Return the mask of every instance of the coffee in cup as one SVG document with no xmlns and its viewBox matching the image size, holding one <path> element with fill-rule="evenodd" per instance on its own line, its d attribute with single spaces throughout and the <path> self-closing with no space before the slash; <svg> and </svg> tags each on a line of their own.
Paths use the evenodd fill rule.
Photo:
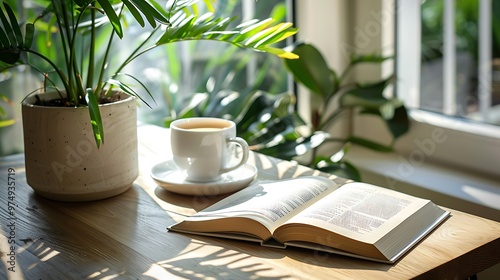
<svg viewBox="0 0 500 280">
<path fill-rule="evenodd" d="M 188 118 L 175 120 L 170 126 L 171 132 L 171 147 L 174 161 L 178 168 L 185 172 L 187 180 L 197 182 L 208 182 L 218 180 L 221 175 L 237 168 L 245 164 L 248 158 L 249 150 L 248 145 L 245 140 L 236 136 L 236 127 L 235 123 L 229 120 L 218 118 L 198 117 L 196 118 Z M 237 151 L 241 150 L 241 156 Z"/>
</svg>

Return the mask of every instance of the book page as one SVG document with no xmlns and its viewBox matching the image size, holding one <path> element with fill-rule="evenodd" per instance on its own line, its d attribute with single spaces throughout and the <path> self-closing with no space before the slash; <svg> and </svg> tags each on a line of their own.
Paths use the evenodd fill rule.
<svg viewBox="0 0 500 280">
<path fill-rule="evenodd" d="M 192 216 L 187 219 L 192 221 L 217 217 L 246 217 L 256 220 L 264 225 L 272 232 L 279 225 L 307 207 L 311 205 L 322 197 L 338 188 L 337 184 L 327 178 L 320 177 L 305 176 L 289 180 L 262 182 L 257 182 L 242 190 L 224 199 Z"/>
<path fill-rule="evenodd" d="M 298 223 L 315 225 L 354 239 L 370 243 L 374 242 L 380 238 L 428 202 L 425 200 L 387 189 L 363 183 L 350 183 L 343 186 L 314 205 L 287 222 L 287 224 L 292 223 Z"/>
</svg>

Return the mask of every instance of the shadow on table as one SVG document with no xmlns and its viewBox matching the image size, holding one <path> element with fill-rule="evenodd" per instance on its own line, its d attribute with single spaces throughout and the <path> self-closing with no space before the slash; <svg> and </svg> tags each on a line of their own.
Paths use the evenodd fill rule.
<svg viewBox="0 0 500 280">
<path fill-rule="evenodd" d="M 197 212 L 202 210 L 220 200 L 226 197 L 231 194 L 216 195 L 212 195 L 192 196 L 174 193 L 166 190 L 158 186 L 155 188 L 154 193 L 157 197 L 163 201 L 167 202 L 169 204 L 174 205 L 181 208 L 187 208 L 195 210 Z M 194 212 L 187 212 L 177 211 L 176 213 L 184 216 L 187 215 L 194 214 Z M 173 211 L 169 209 L 167 210 Z"/>
<path fill-rule="evenodd" d="M 89 202 L 62 202 L 46 199 L 37 195 L 33 191 L 27 198 L 27 204 L 25 208 L 29 211 L 27 218 L 26 233 L 22 234 L 26 239 L 35 241 L 23 244 L 23 253 L 30 258 L 27 263 L 22 265 L 25 276 L 30 274 L 33 268 L 36 274 L 27 279 L 74 279 L 91 278 L 100 275 L 97 279 L 106 275 L 118 275 L 128 270 L 139 272 L 145 269 L 138 264 L 145 262 L 132 261 L 137 254 L 133 247 L 144 243 L 151 226 L 150 221 L 140 218 L 139 211 L 148 211 L 148 198 L 141 194 L 141 190 L 134 186 L 123 194 L 111 198 Z M 144 236 L 135 231 L 130 229 L 142 228 Z"/>
<path fill-rule="evenodd" d="M 241 251 L 230 242 L 211 242 L 211 238 L 201 239 L 193 239 L 186 235 L 170 233 L 165 228 L 174 221 L 139 185 L 135 186 L 120 196 L 98 201 L 81 203 L 67 203 L 48 200 L 30 192 L 22 206 L 23 210 L 23 230 L 18 232 L 22 240 L 16 245 L 22 249 L 18 256 L 19 265 L 18 272 L 27 279 L 94 279 L 121 278 L 144 279 L 167 279 L 173 275 L 194 279 L 216 278 L 277 279 L 287 278 L 289 275 L 266 275 L 273 268 L 271 264 L 256 261 L 246 252 Z M 285 257 L 281 254 L 272 256 L 265 250 L 252 250 L 252 255 L 257 255 L 262 258 Z"/>
</svg>

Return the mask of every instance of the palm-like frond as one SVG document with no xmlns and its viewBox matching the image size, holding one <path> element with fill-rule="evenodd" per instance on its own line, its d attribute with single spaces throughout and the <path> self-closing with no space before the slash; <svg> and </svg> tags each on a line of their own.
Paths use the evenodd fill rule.
<svg viewBox="0 0 500 280">
<path fill-rule="evenodd" d="M 237 19 L 233 17 L 225 17 L 216 18 L 213 13 L 207 13 L 199 15 L 192 13 L 187 13 L 180 11 L 173 16 L 170 25 L 155 44 L 160 45 L 179 41 L 196 40 L 211 40 L 229 43 L 244 48 L 271 53 L 280 57 L 291 59 L 297 58 L 297 55 L 278 48 L 270 47 L 274 44 L 294 35 L 298 30 L 292 27 L 292 23 L 281 23 L 275 24 L 274 19 L 269 19 L 261 21 L 257 20 L 251 20 L 238 25 L 234 28 L 230 25 Z"/>
<path fill-rule="evenodd" d="M 26 29 L 25 36 L 23 37 L 20 26 L 10 6 L 4 3 L 4 9 L 1 9 L 0 15 L 0 19 L 2 23 L 0 27 L 0 61 L 9 64 L 13 64 L 17 62 L 21 55 L 22 51 L 28 50 L 31 46 L 34 34 L 34 28 L 33 24 L 27 24 Z"/>
</svg>

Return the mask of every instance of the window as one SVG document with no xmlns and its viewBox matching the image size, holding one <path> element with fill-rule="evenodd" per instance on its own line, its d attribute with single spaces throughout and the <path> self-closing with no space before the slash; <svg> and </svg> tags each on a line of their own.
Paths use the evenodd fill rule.
<svg viewBox="0 0 500 280">
<path fill-rule="evenodd" d="M 500 17 L 500 2 L 488 0 L 469 0 L 465 1 L 445 0 L 438 1 L 423 1 L 421 5 L 417 2 L 413 4 L 408 1 L 400 1 L 400 8 L 406 16 L 407 7 L 415 5 L 411 19 L 399 19 L 403 29 L 419 23 L 409 23 L 415 18 L 421 18 L 420 26 L 409 27 L 415 29 L 420 29 L 420 44 L 411 44 L 412 52 L 419 54 L 415 59 L 420 59 L 420 77 L 419 90 L 414 90 L 413 96 L 407 98 L 407 104 L 413 107 L 453 116 L 466 118 L 496 125 L 500 125 L 500 89 Z M 409 47 L 412 40 L 402 43 Z M 402 30 L 398 35 L 406 37 Z"/>
<path fill-rule="evenodd" d="M 494 9 L 498 9 L 498 1 L 478 0 L 474 1 L 448 0 L 432 1 L 398 0 L 396 4 L 396 69 L 398 77 L 397 93 L 412 110 L 412 115 L 415 122 L 411 135 L 405 143 L 401 143 L 402 150 L 408 153 L 415 149 L 414 139 L 423 138 L 438 129 L 447 135 L 447 142 L 439 146 L 438 150 L 429 155 L 429 159 L 467 170 L 498 176 L 500 172 L 497 167 L 500 156 L 500 120 L 496 116 L 500 109 L 498 97 L 498 64 L 499 40 L 494 34 L 500 32 L 498 13 L 494 13 Z"/>
</svg>

